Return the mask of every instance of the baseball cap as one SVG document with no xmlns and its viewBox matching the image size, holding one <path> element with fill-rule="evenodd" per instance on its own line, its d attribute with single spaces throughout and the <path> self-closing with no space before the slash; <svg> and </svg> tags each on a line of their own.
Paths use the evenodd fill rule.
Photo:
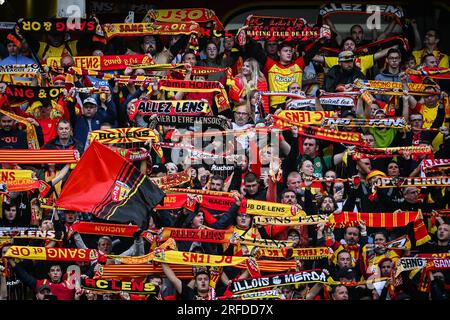
<svg viewBox="0 0 450 320">
<path fill-rule="evenodd" d="M 83 102 L 83 106 L 87 104 L 92 104 L 98 106 L 97 102 L 94 98 L 90 97 L 86 98 Z"/>
<path fill-rule="evenodd" d="M 338 61 L 339 62 L 344 62 L 353 61 L 354 59 L 354 55 L 352 51 L 344 51 L 340 53 L 339 52 Z"/>
<path fill-rule="evenodd" d="M 42 292 L 44 290 L 49 290 L 51 293 L 51 289 L 50 286 L 47 285 L 47 284 L 43 284 L 38 288 L 38 292 Z"/>
</svg>

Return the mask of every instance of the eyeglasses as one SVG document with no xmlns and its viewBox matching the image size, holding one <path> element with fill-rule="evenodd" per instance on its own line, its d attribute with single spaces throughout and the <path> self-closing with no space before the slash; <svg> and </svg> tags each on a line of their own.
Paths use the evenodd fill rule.
<svg viewBox="0 0 450 320">
<path fill-rule="evenodd" d="M 300 90 L 300 87 L 292 87 L 289 89 L 294 90 Z"/>
<path fill-rule="evenodd" d="M 145 41 L 142 43 L 147 44 L 156 44 L 156 41 L 148 40 L 150 41 Z"/>
</svg>

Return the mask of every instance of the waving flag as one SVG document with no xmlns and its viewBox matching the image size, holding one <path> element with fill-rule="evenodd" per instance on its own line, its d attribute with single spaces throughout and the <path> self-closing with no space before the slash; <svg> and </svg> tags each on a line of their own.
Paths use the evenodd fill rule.
<svg viewBox="0 0 450 320">
<path fill-rule="evenodd" d="M 132 223 L 144 228 L 150 211 L 164 198 L 165 194 L 152 182 L 128 161 L 104 145 L 94 141 L 86 151 L 64 186 L 60 196 L 54 205 L 67 209 L 84 212 L 89 212 L 102 219 L 125 223 Z"/>
</svg>

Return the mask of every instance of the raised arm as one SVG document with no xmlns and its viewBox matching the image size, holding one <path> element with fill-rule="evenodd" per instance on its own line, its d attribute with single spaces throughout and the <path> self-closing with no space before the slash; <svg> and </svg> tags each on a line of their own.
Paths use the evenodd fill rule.
<svg viewBox="0 0 450 320">
<path fill-rule="evenodd" d="M 31 275 L 22 267 L 21 263 L 16 264 L 12 259 L 9 259 L 9 264 L 13 267 L 14 271 L 20 280 L 27 286 L 33 289 L 35 289 L 37 285 L 37 279 Z"/>
<path fill-rule="evenodd" d="M 397 20 L 393 19 L 383 32 L 376 37 L 376 38 L 378 41 L 387 38 L 388 35 L 392 32 L 396 25 L 396 21 Z M 373 29 L 376 30 L 376 29 L 377 28 Z"/>
<path fill-rule="evenodd" d="M 374 56 L 374 60 L 378 60 L 387 56 L 388 51 L 391 49 L 398 48 L 398 45 L 397 45 L 387 48 L 384 49 L 375 53 Z"/>
<path fill-rule="evenodd" d="M 267 56 L 263 49 L 262 49 L 258 43 L 251 39 L 247 39 L 247 42 L 245 46 L 245 55 L 248 57 L 254 57 L 260 64 L 262 68 L 264 67 L 267 61 Z"/>
<path fill-rule="evenodd" d="M 161 263 L 163 271 L 169 280 L 174 286 L 177 292 L 180 294 L 182 293 L 182 284 L 181 280 L 177 277 L 169 265 L 165 263 Z"/>
<path fill-rule="evenodd" d="M 422 42 L 420 34 L 418 30 L 417 24 L 415 20 L 414 19 L 411 23 L 412 28 L 413 28 L 415 44 L 413 50 L 420 50 L 422 46 Z"/>
<path fill-rule="evenodd" d="M 134 240 L 134 242 L 130 248 L 120 254 L 120 256 L 136 256 L 143 255 L 144 253 L 144 244 L 142 238 L 138 237 L 140 238 Z"/>
<path fill-rule="evenodd" d="M 323 22 L 330 27 L 331 31 L 335 33 L 336 35 L 336 41 L 339 46 L 341 46 L 342 40 L 343 40 L 342 36 L 337 30 L 334 24 L 329 18 L 325 18 Z"/>
<path fill-rule="evenodd" d="M 78 232 L 75 232 L 73 236 L 74 238 L 75 243 L 77 247 L 77 248 L 82 249 L 88 249 L 88 248 L 84 242 L 81 236 Z"/>
</svg>

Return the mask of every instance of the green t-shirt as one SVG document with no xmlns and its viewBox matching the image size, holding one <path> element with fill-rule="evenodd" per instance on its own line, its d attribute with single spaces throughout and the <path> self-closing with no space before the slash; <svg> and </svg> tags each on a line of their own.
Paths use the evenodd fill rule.
<svg viewBox="0 0 450 320">
<path fill-rule="evenodd" d="M 380 130 L 376 128 L 369 128 L 369 132 L 374 136 L 375 142 L 375 147 L 380 148 L 385 148 L 390 146 L 393 142 L 397 133 L 397 129 L 393 128 L 389 128 L 386 130 Z"/>
<path fill-rule="evenodd" d="M 321 178 L 328 169 L 332 167 L 333 156 L 327 156 L 319 157 L 317 156 L 313 159 L 305 155 L 303 155 L 300 159 L 300 160 L 299 164 L 306 160 L 308 160 L 312 161 L 314 169 L 314 178 Z"/>
</svg>

